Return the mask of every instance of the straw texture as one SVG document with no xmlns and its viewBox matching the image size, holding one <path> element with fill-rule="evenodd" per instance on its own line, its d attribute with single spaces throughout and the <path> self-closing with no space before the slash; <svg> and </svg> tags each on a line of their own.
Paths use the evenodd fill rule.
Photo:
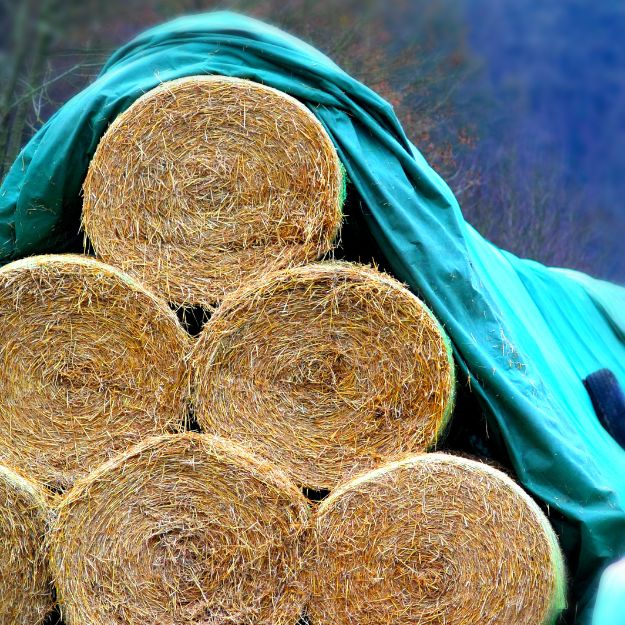
<svg viewBox="0 0 625 625">
<path fill-rule="evenodd" d="M 281 471 L 225 440 L 201 434 L 191 433 L 159 437 L 143 442 L 78 482 L 61 504 L 51 540 L 52 563 L 63 617 L 67 625 L 153 625 L 226 625 L 294 625 L 302 611 L 309 590 L 300 578 L 301 546 L 307 540 L 310 527 L 308 503 Z"/>
<path fill-rule="evenodd" d="M 553 624 L 564 605 L 564 578 L 562 558 L 554 533 L 539 508 L 515 483 L 502 473 L 486 465 L 470 460 L 437 453 L 411 456 L 358 477 L 340 487 L 319 505 L 315 521 L 315 546 L 310 560 L 313 571 L 313 595 L 310 606 L 311 621 L 316 625 L 379 625 L 383 624 L 474 625 L 530 625 Z"/>
<path fill-rule="evenodd" d="M 183 426 L 188 395 L 188 379 L 185 360 L 190 340 L 167 305 L 116 269 L 89 258 L 71 255 L 29 257 L 0 268 L 0 362 L 0 461 L 16 467 L 54 489 L 66 489 L 74 480 L 112 455 L 147 436 L 177 430 Z"/>
<path fill-rule="evenodd" d="M 286 94 L 251 81 L 220 76 L 194 76 L 165 83 L 141 97 L 117 118 L 103 137 L 92 160 L 84 185 L 83 229 L 101 259 L 117 265 L 167 299 L 182 305 L 211 305 L 220 300 L 225 292 L 269 271 L 314 260 L 330 250 L 339 228 L 345 181 L 337 153 L 321 124 L 305 106 Z"/>
<path fill-rule="evenodd" d="M 454 369 L 449 345 L 437 321 L 422 303 L 396 280 L 369 267 L 334 262 L 313 264 L 270 274 L 226 298 L 205 326 L 191 356 L 196 418 L 204 430 L 236 440 L 281 465 L 298 485 L 319 489 L 331 488 L 353 472 L 376 465 L 383 458 L 400 452 L 423 451 L 436 443 L 450 415 L 454 393 Z"/>
<path fill-rule="evenodd" d="M 49 518 L 48 500 L 43 492 L 33 484 L 9 468 L 0 465 L 0 624 L 5 625 L 38 625 L 53 607 L 52 590 L 46 554 L 46 535 Z"/>
</svg>

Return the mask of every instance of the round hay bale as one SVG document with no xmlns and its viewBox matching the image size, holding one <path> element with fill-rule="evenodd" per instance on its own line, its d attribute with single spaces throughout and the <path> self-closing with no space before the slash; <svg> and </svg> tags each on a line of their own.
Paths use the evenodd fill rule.
<svg viewBox="0 0 625 625">
<path fill-rule="evenodd" d="M 449 344 L 438 322 L 424 304 L 395 279 L 368 267 L 336 262 L 315 264 L 274 273 L 227 297 L 205 326 L 191 354 L 195 415 L 202 428 L 246 445 L 281 465 L 297 484 L 314 489 L 330 489 L 354 472 L 374 466 L 387 457 L 400 453 L 426 450 L 435 444 L 450 417 L 454 394 L 454 368 Z"/>
<path fill-rule="evenodd" d="M 562 558 L 555 535 L 543 513 L 524 491 L 502 472 L 472 460 L 436 453 L 412 456 L 386 465 L 342 485 L 320 504 L 314 523 L 315 547 L 311 560 L 313 585 L 310 613 L 314 625 L 379 625 L 383 623 L 427 623 L 433 625 L 545 625 L 554 623 L 564 606 L 565 580 Z"/>
<path fill-rule="evenodd" d="M 266 272 L 311 261 L 330 251 L 340 225 L 345 181 L 336 150 L 320 122 L 304 105 L 282 92 L 248 80 L 218 76 L 195 76 L 164 83 L 140 98 L 115 120 L 99 143 L 84 184 L 83 229 L 102 260 L 115 263 L 169 301 L 184 305 L 214 305 L 225 292 Z"/>
<path fill-rule="evenodd" d="M 52 587 L 48 570 L 46 536 L 49 518 L 48 502 L 45 493 L 23 477 L 7 467 L 0 465 L 0 623 L 11 625 L 39 625 L 53 608 Z"/>
<path fill-rule="evenodd" d="M 226 440 L 195 433 L 157 437 L 139 444 L 77 483 L 61 504 L 51 540 L 52 568 L 55 576 L 62 615 L 67 625 L 107 625 L 111 623 L 181 625 L 228 624 L 295 625 L 309 596 L 309 589 L 301 578 L 302 550 L 310 531 L 309 508 L 304 497 L 282 472 Z"/>
<path fill-rule="evenodd" d="M 51 255 L 23 259 L 0 268 L 0 362 L 0 461 L 16 467 L 54 489 L 66 489 L 75 479 L 119 451 L 148 436 L 178 430 L 183 426 L 188 395 L 188 376 L 185 358 L 191 341 L 167 305 L 118 270 L 90 258 L 72 255 Z"/>
</svg>

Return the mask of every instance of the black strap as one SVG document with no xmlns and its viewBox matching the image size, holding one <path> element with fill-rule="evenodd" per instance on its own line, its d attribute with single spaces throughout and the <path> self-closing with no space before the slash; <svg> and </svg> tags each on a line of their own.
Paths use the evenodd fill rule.
<svg viewBox="0 0 625 625">
<path fill-rule="evenodd" d="M 591 374 L 583 381 L 600 422 L 612 437 L 625 449 L 625 394 L 613 372 L 608 369 L 601 369 Z"/>
</svg>

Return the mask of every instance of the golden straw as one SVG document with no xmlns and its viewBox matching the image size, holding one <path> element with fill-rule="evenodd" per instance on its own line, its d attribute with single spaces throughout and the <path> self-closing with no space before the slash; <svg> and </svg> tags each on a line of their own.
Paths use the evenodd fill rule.
<svg viewBox="0 0 625 625">
<path fill-rule="evenodd" d="M 360 476 L 336 489 L 319 507 L 315 519 L 315 545 L 310 554 L 314 592 L 309 608 L 312 623 L 316 625 L 373 625 L 403 623 L 438 625 L 552 625 L 564 606 L 565 579 L 561 554 L 554 533 L 542 512 L 523 490 L 504 474 L 484 464 L 472 460 L 437 453 L 411 456 Z"/>
<path fill-rule="evenodd" d="M 48 498 L 44 492 L 28 480 L 5 466 L 0 465 L 0 622 L 4 625 L 39 625 L 53 608 L 52 587 L 48 566 L 46 535 L 50 518 Z"/>
<path fill-rule="evenodd" d="M 168 306 L 118 270 L 93 259 L 71 255 L 52 255 L 23 259 L 0 268 L 0 315 L 2 330 L 0 339 L 0 461 L 16 467 L 54 489 L 66 489 L 73 481 L 117 452 L 150 435 L 180 430 L 184 423 L 188 391 L 188 380 L 185 357 L 191 341 Z"/>
<path fill-rule="evenodd" d="M 302 549 L 309 536 L 309 507 L 304 497 L 282 472 L 224 439 L 193 433 L 158 437 L 141 443 L 78 482 L 62 501 L 51 539 L 52 564 L 63 618 L 67 625 L 153 624 L 166 625 L 234 624 L 239 625 L 295 625 L 310 592 L 301 575 Z"/>
<path fill-rule="evenodd" d="M 316 489 L 331 488 L 353 472 L 374 466 L 388 456 L 404 452 L 423 451 L 435 445 L 450 416 L 454 395 L 454 370 L 450 347 L 439 324 L 424 304 L 395 279 L 371 268 L 345 263 L 319 263 L 269 274 L 226 298 L 205 327 L 191 354 L 196 418 L 205 431 L 217 433 L 241 443 L 281 465 L 297 484 Z"/>
<path fill-rule="evenodd" d="M 335 149 L 322 125 L 310 111 L 291 96 L 251 81 L 220 76 L 195 76 L 167 82 L 142 96 L 114 121 L 102 139 L 93 158 L 84 185 L 83 228 L 99 257 L 120 267 L 171 302 L 183 305 L 213 305 L 228 291 L 268 271 L 312 261 L 330 250 L 340 225 L 344 185 L 343 172 Z"/>
</svg>

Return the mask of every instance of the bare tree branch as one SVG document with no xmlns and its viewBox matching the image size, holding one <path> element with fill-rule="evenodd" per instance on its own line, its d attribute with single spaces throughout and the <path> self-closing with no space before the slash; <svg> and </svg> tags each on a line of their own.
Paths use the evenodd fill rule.
<svg viewBox="0 0 625 625">
<path fill-rule="evenodd" d="M 17 98 L 10 106 L 11 108 L 19 105 L 23 102 L 31 99 L 32 97 L 40 92 L 45 91 L 50 86 L 75 72 L 80 69 L 90 67 L 100 67 L 102 63 L 93 63 L 91 64 L 79 63 L 74 65 L 65 71 L 51 78 L 36 86 L 31 87 L 28 91 Z"/>
<path fill-rule="evenodd" d="M 22 0 L 19 4 L 14 22 L 13 35 L 13 54 L 9 57 L 13 59 L 9 72 L 9 76 L 0 95 L 0 181 L 4 175 L 6 156 L 11 124 L 9 118 L 11 107 L 11 99 L 16 88 L 20 70 L 24 62 L 28 48 L 27 43 L 28 17 L 30 5 L 29 0 Z"/>
</svg>

